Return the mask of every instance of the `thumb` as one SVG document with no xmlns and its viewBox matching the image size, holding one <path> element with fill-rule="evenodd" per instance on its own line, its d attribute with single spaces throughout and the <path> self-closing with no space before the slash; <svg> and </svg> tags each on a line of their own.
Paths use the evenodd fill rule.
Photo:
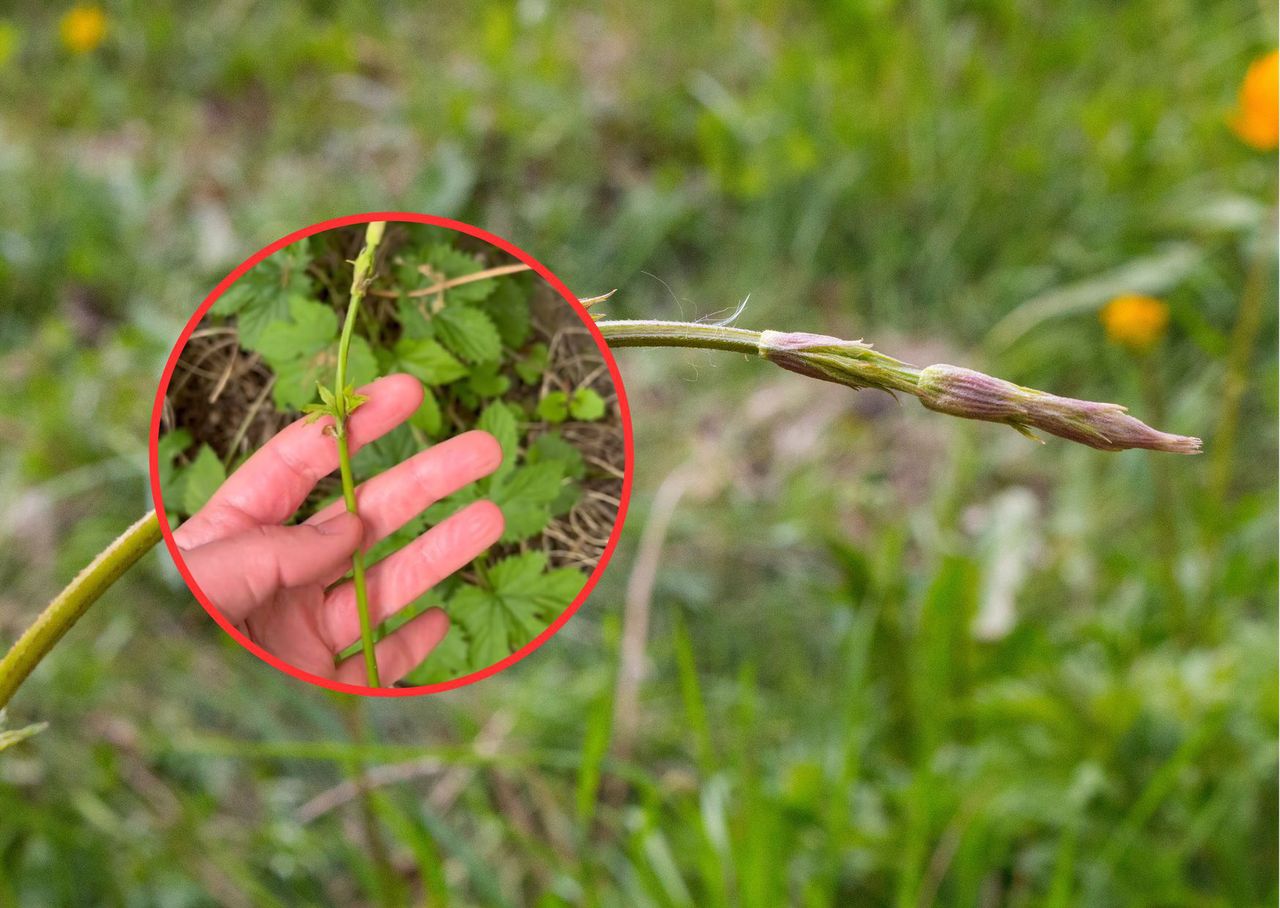
<svg viewBox="0 0 1280 908">
<path fill-rule="evenodd" d="M 320 582 L 341 572 L 342 561 L 349 559 L 363 540 L 364 526 L 356 515 L 344 512 L 320 524 L 291 526 L 260 526 L 239 534 L 182 552 L 182 558 L 202 592 L 232 623 L 240 623 L 259 607 L 267 604 L 280 590 Z"/>
</svg>

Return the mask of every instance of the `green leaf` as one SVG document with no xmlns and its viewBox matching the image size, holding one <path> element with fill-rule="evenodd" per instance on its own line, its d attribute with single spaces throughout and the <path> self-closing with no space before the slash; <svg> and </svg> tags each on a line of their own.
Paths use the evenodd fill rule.
<svg viewBox="0 0 1280 908">
<path fill-rule="evenodd" d="M 175 461 L 191 444 L 193 439 L 189 431 L 182 429 L 176 429 L 160 436 L 157 445 L 157 459 L 159 474 L 159 480 L 162 491 L 170 488 L 175 472 Z"/>
<path fill-rule="evenodd" d="M 334 385 L 336 374 L 338 343 L 334 342 L 312 354 L 269 363 L 276 372 L 276 383 L 273 389 L 273 398 L 280 409 L 297 410 L 314 400 L 316 384 L 327 387 Z M 353 386 L 364 385 L 374 380 L 378 374 L 376 359 L 365 338 L 352 337 L 348 355 L 348 381 Z"/>
<path fill-rule="evenodd" d="M 548 349 L 545 343 L 535 343 L 515 362 L 515 369 L 519 377 L 525 384 L 530 385 L 537 383 L 546 371 L 548 363 Z"/>
<path fill-rule="evenodd" d="M 516 542 L 535 536 L 545 529 L 551 518 L 551 505 L 560 494 L 564 481 L 564 465 L 554 460 L 518 467 L 505 478 L 494 481 L 490 491 L 490 497 L 503 512 L 505 524 L 501 542 Z"/>
<path fill-rule="evenodd" d="M 373 382 L 379 375 L 378 364 L 370 346 L 364 337 L 356 336 L 351 339 L 348 356 L 346 381 L 354 389 Z M 332 350 L 332 367 L 336 372 L 337 352 L 336 343 Z M 329 384 L 333 384 L 334 376 L 325 373 Z"/>
<path fill-rule="evenodd" d="M 537 415 L 543 420 L 554 425 L 564 422 L 568 415 L 569 407 L 568 396 L 562 391 L 551 391 L 540 400 L 536 409 Z"/>
<path fill-rule="evenodd" d="M 430 388 L 424 388 L 424 395 L 423 402 L 410 418 L 410 423 L 432 438 L 438 436 L 442 428 L 442 414 L 436 397 Z"/>
<path fill-rule="evenodd" d="M 585 474 L 585 465 L 581 452 L 562 437 L 558 432 L 550 431 L 544 433 L 535 440 L 526 455 L 527 462 L 531 464 L 552 460 L 561 462 L 566 476 L 577 479 L 583 478 Z"/>
<path fill-rule="evenodd" d="M 256 342 L 251 345 L 242 339 L 243 346 L 261 354 L 268 364 L 272 364 L 311 355 L 331 344 L 338 337 L 339 325 L 337 314 L 328 306 L 296 295 L 289 298 L 285 315 L 264 326 Z"/>
<path fill-rule="evenodd" d="M 569 403 L 569 411 L 574 419 L 582 421 L 594 421 L 604 417 L 606 408 L 604 400 L 597 392 L 589 388 L 579 388 L 574 393 Z"/>
<path fill-rule="evenodd" d="M 181 498 L 179 503 L 182 511 L 189 515 L 198 512 L 226 480 L 225 468 L 215 452 L 208 444 L 201 446 L 194 460 L 181 471 L 180 478 Z"/>
<path fill-rule="evenodd" d="M 451 618 L 465 629 L 471 644 L 471 663 L 477 669 L 496 663 L 528 643 L 548 626 L 572 601 L 581 590 L 586 578 L 574 569 L 547 570 L 547 558 L 543 552 L 530 552 L 505 558 L 488 571 L 489 590 L 468 586 L 461 587 L 450 599 L 448 609 Z"/>
<path fill-rule="evenodd" d="M 426 298 L 418 298 L 402 297 L 397 306 L 397 318 L 401 325 L 403 336 L 411 338 L 427 338 L 434 337 L 435 331 L 431 316 L 431 301 Z"/>
<path fill-rule="evenodd" d="M 354 385 L 348 383 L 343 392 L 343 411 L 348 415 L 352 414 L 361 406 L 369 400 L 367 396 L 356 392 Z M 322 385 L 320 387 L 322 399 L 325 395 L 327 389 Z M 332 394 L 327 395 L 332 397 Z"/>
<path fill-rule="evenodd" d="M 425 262 L 437 272 L 444 275 L 445 279 L 451 279 L 475 273 L 484 269 L 484 264 L 478 259 L 461 251 L 446 243 L 437 243 L 426 249 Z M 473 303 L 486 299 L 496 288 L 497 282 L 493 277 L 456 286 L 445 291 L 446 303 Z M 427 278 L 422 284 L 429 285 L 436 282 Z"/>
<path fill-rule="evenodd" d="M 499 364 L 495 362 L 481 364 L 474 367 L 468 380 L 468 386 L 471 391 L 482 398 L 490 398 L 499 397 L 509 390 L 511 383 L 510 379 L 499 373 Z"/>
<path fill-rule="evenodd" d="M 435 340 L 427 338 L 402 337 L 392 348 L 386 371 L 402 371 L 415 376 L 428 385 L 441 385 L 454 381 L 467 375 L 467 368 Z"/>
<path fill-rule="evenodd" d="M 495 401 L 487 406 L 477 419 L 476 428 L 492 434 L 498 442 L 503 452 L 502 464 L 495 473 L 495 477 L 504 475 L 514 469 L 518 451 L 518 428 L 516 419 L 509 407 L 501 401 Z"/>
<path fill-rule="evenodd" d="M 432 321 L 438 338 L 448 349 L 465 361 L 475 363 L 494 361 L 500 358 L 502 350 L 500 337 L 492 321 L 483 311 L 462 306 L 449 306 L 434 314 Z"/>
<path fill-rule="evenodd" d="M 241 346 L 254 351 L 263 331 L 271 324 L 288 317 L 290 298 L 298 295 L 306 297 L 313 293 L 313 286 L 307 268 L 311 261 L 311 252 L 308 239 L 304 239 L 278 251 L 245 273 L 218 299 L 210 310 L 212 314 L 227 316 L 235 315 Z"/>
<path fill-rule="evenodd" d="M 412 685 L 434 684 L 452 680 L 470 673 L 473 669 L 471 665 L 471 647 L 462 628 L 452 623 L 445 636 L 421 664 L 406 676 L 405 680 Z"/>
<path fill-rule="evenodd" d="M 367 478 L 380 473 L 404 461 L 418 453 L 419 447 L 407 425 L 401 425 L 360 449 L 353 458 L 353 470 L 358 477 Z"/>
<path fill-rule="evenodd" d="M 501 598 L 486 590 L 473 586 L 467 585 L 458 589 L 450 599 L 446 609 L 452 621 L 465 632 L 469 640 L 468 664 L 474 670 L 480 670 L 501 661 L 513 652 L 512 641 L 512 624 L 516 623 L 508 613 Z"/>
<path fill-rule="evenodd" d="M 526 289 L 522 281 L 513 278 L 500 281 L 491 295 L 481 303 L 480 307 L 491 319 L 497 328 L 503 343 L 508 347 L 514 349 L 525 343 L 531 333 L 531 320 Z"/>
</svg>

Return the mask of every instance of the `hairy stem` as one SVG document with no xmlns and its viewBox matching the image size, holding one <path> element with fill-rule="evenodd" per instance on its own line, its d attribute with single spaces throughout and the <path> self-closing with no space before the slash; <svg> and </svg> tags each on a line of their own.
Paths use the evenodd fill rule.
<svg viewBox="0 0 1280 908">
<path fill-rule="evenodd" d="M 759 356 L 789 371 L 855 388 L 873 388 L 916 396 L 926 408 L 964 418 L 1003 423 L 1029 436 L 1034 428 L 1102 450 L 1141 448 L 1179 453 L 1197 453 L 1201 447 L 1199 439 L 1160 432 L 1129 416 L 1120 405 L 1077 400 L 1037 391 L 961 367 L 937 364 L 921 369 L 880 353 L 864 342 L 801 332 L 755 331 L 721 325 L 651 320 L 603 320 L 595 323 L 610 347 L 659 346 L 713 349 Z"/>
<path fill-rule="evenodd" d="M 355 260 L 349 303 L 339 345 L 334 394 L 337 405 L 335 424 L 336 438 L 339 454 L 341 480 L 346 508 L 352 514 L 358 513 L 348 440 L 347 419 L 353 406 L 349 406 L 346 378 L 348 355 L 356 317 L 372 276 L 374 258 L 386 226 L 385 222 L 371 222 L 367 225 L 364 246 Z M 373 630 L 369 612 L 363 548 L 357 548 L 352 558 L 353 578 L 361 635 L 362 650 L 368 684 L 376 688 L 381 685 L 376 659 Z"/>
<path fill-rule="evenodd" d="M 0 709 L 4 708 L 13 695 L 40 662 L 71 627 L 104 592 L 161 539 L 157 513 L 152 510 L 130 527 L 78 574 L 64 590 L 55 597 L 0 661 Z"/>
</svg>

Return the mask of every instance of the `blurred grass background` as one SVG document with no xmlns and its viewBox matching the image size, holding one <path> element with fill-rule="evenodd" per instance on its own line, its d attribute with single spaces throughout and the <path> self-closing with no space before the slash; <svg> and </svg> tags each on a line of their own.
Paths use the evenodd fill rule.
<svg viewBox="0 0 1280 908">
<path fill-rule="evenodd" d="M 222 275 L 253 251 L 300 226 L 342 213 L 397 208 L 461 217 L 525 246 L 585 297 L 616 288 L 609 315 L 699 318 L 747 303 L 740 325 L 863 336 L 908 361 L 954 361 L 1060 393 L 1121 402 L 1163 429 L 1205 437 L 1207 454 L 1189 458 L 1033 445 L 1000 426 L 960 424 L 882 395 L 850 393 L 718 353 L 627 350 L 620 357 L 636 422 L 635 494 L 625 539 L 595 596 L 552 643 L 503 675 L 447 696 L 354 706 L 281 676 L 222 638 L 158 553 L 80 623 L 10 706 L 9 728 L 47 719 L 50 728 L 0 757 L 0 904 L 898 905 L 1247 905 L 1276 903 L 1276 154 L 1246 146 L 1228 126 L 1247 64 L 1276 45 L 1275 7 L 1246 0 L 892 2 L 597 4 L 528 0 L 512 4 L 111 2 L 66 19 L 70 7 L 19 0 L 0 16 L 0 464 L 0 641 L 9 642 L 88 558 L 147 506 L 145 433 L 161 364 L 184 321 Z M 1113 295 L 1155 294 L 1172 314 L 1166 338 L 1143 354 L 1109 342 L 1097 313 Z M 1233 372 L 1243 379 L 1236 438 L 1222 425 Z"/>
</svg>

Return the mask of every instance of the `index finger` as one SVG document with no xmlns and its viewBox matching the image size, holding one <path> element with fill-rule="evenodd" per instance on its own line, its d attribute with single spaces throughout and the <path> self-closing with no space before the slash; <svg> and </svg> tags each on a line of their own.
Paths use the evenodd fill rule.
<svg viewBox="0 0 1280 908">
<path fill-rule="evenodd" d="M 180 549 L 202 545 L 257 526 L 280 524 L 293 515 L 319 479 L 337 469 L 339 457 L 335 440 L 323 431 L 333 421 L 328 417 L 312 424 L 301 418 L 283 429 L 225 481 L 208 503 L 173 534 Z M 348 419 L 349 446 L 352 453 L 404 422 L 422 403 L 423 391 L 420 381 L 408 375 L 388 375 L 358 390 L 368 398 Z"/>
</svg>

